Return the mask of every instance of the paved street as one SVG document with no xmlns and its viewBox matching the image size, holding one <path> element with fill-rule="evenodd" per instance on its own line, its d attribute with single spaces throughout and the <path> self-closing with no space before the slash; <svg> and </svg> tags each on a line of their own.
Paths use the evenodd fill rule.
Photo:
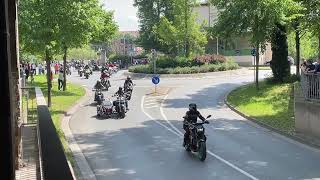
<svg viewBox="0 0 320 180">
<path fill-rule="evenodd" d="M 165 78 L 161 80 L 157 96 L 152 95 L 153 87 L 150 79 L 134 79 L 135 86 L 133 96 L 129 104 L 130 110 L 124 119 L 104 119 L 96 117 L 96 107 L 92 96 L 79 110 L 72 118 L 69 125 L 80 147 L 93 171 L 98 179 L 119 180 L 187 180 L 201 179 L 206 180 L 222 180 L 263 179 L 267 180 L 304 179 L 320 179 L 320 151 L 290 140 L 251 123 L 227 108 L 223 101 L 226 94 L 233 89 L 243 84 L 253 81 L 253 71 L 243 70 L 230 72 L 218 72 L 204 78 Z M 197 103 L 200 111 L 205 116 L 211 114 L 210 124 L 206 126 L 208 156 L 205 162 L 200 162 L 195 155 L 187 153 L 182 146 L 182 119 L 191 101 Z M 112 76 L 111 81 L 112 88 L 104 94 L 109 98 L 124 81 L 125 77 L 122 71 Z M 98 78 L 97 72 L 88 80 L 81 78 L 74 72 L 70 80 L 91 89 Z M 265 77 L 268 71 L 261 71 L 261 77 Z"/>
</svg>

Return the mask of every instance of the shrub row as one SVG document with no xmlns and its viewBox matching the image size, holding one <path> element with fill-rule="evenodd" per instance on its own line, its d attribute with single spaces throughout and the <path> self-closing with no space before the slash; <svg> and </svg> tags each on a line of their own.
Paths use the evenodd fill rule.
<svg viewBox="0 0 320 180">
<path fill-rule="evenodd" d="M 227 60 L 223 55 L 208 54 L 204 55 L 198 56 L 193 59 L 193 61 L 196 61 L 197 63 L 208 64 L 212 64 L 223 63 L 227 61 Z"/>
<path fill-rule="evenodd" d="M 189 74 L 202 73 L 211 72 L 222 71 L 238 69 L 239 68 L 238 64 L 232 61 L 229 60 L 223 63 L 211 64 L 206 64 L 199 66 L 184 67 L 164 68 L 157 68 L 157 73 L 160 74 Z M 152 74 L 153 72 L 153 68 L 151 64 L 147 64 L 149 65 L 140 65 L 132 66 L 129 68 L 129 72 L 137 73 L 141 73 Z"/>
</svg>

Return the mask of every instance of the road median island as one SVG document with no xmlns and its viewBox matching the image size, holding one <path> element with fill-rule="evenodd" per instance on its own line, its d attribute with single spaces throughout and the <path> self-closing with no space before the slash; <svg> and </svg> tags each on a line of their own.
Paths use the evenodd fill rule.
<svg viewBox="0 0 320 180">
<path fill-rule="evenodd" d="M 214 72 L 232 70 L 239 69 L 239 68 L 238 64 L 233 61 L 227 61 L 223 63 L 209 64 L 205 64 L 197 66 L 191 66 L 181 67 L 183 66 L 160 68 L 162 67 L 157 68 L 157 73 L 160 74 L 198 74 L 203 73 Z M 137 65 L 129 67 L 129 72 L 135 73 L 152 74 L 153 74 L 153 67 L 150 63 L 146 65 Z"/>
</svg>

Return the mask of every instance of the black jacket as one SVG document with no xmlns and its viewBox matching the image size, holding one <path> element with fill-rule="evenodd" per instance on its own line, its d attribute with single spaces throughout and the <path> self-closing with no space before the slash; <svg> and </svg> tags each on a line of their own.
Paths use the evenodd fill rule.
<svg viewBox="0 0 320 180">
<path fill-rule="evenodd" d="M 190 110 L 186 112 L 186 114 L 184 118 L 186 119 L 184 120 L 190 123 L 196 123 L 198 118 L 199 118 L 203 121 L 207 120 L 201 115 L 199 111 L 190 111 Z"/>
</svg>

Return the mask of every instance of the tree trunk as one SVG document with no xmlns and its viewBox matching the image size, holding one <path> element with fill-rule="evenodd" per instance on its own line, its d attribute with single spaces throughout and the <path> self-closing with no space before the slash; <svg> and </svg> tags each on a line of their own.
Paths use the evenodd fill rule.
<svg viewBox="0 0 320 180">
<path fill-rule="evenodd" d="M 299 77 L 300 73 L 300 33 L 298 29 L 295 30 L 296 34 L 295 40 L 296 42 L 296 75 L 298 75 Z"/>
<path fill-rule="evenodd" d="M 63 79 L 64 77 L 63 86 L 63 91 L 66 91 L 66 87 L 67 81 L 66 76 L 67 62 L 67 46 L 65 46 L 64 49 L 63 64 L 63 68 L 64 66 L 63 71 Z"/>
<path fill-rule="evenodd" d="M 189 8 L 188 4 L 188 0 L 185 0 L 185 8 L 184 6 L 185 10 L 185 56 L 188 57 L 190 56 L 190 44 L 189 40 L 188 25 L 188 11 L 189 13 L 188 8 Z"/>
<path fill-rule="evenodd" d="M 320 60 L 320 33 L 318 36 L 318 57 Z"/>
<path fill-rule="evenodd" d="M 51 63 L 49 55 L 49 51 L 47 48 L 45 52 L 45 57 L 47 68 L 47 79 L 48 95 L 48 107 L 51 107 L 51 90 L 52 86 L 51 77 Z"/>
<path fill-rule="evenodd" d="M 260 52 L 259 43 L 256 48 L 256 80 L 255 78 L 256 89 L 259 90 L 259 64 Z"/>
</svg>

